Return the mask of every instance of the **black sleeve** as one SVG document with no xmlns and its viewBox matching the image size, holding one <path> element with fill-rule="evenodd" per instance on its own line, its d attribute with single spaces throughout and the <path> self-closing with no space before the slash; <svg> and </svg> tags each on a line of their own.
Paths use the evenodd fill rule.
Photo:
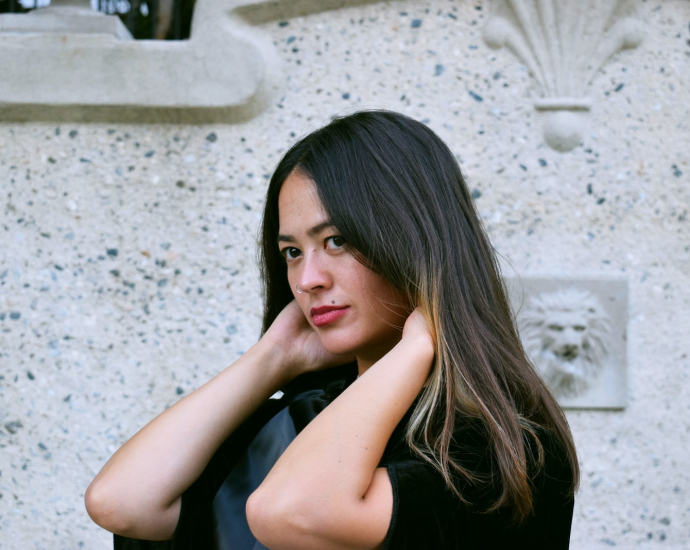
<svg viewBox="0 0 690 550">
<path fill-rule="evenodd" d="M 393 512 L 391 522 L 384 544 L 384 550 L 448 550 L 457 548 L 457 527 L 454 515 L 455 506 L 450 495 L 446 493 L 443 479 L 432 466 L 415 460 L 406 460 L 388 464 L 387 467 L 393 491 Z"/>
</svg>

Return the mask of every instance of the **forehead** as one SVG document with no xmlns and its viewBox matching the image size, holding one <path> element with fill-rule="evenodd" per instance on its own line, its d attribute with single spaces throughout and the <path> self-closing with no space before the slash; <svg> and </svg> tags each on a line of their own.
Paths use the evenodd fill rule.
<svg viewBox="0 0 690 550">
<path fill-rule="evenodd" d="M 283 183 L 278 199 L 279 223 L 281 232 L 325 220 L 327 216 L 314 184 L 310 179 L 296 172 L 292 172 Z"/>
</svg>

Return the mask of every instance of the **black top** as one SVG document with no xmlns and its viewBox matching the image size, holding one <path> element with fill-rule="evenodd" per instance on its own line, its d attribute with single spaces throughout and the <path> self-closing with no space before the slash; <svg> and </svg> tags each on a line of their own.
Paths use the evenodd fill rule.
<svg viewBox="0 0 690 550">
<path fill-rule="evenodd" d="M 527 550 L 568 550 L 574 502 L 573 498 L 567 496 L 572 480 L 572 473 L 564 448 L 550 432 L 540 427 L 534 427 L 545 452 L 544 467 L 535 475 L 534 460 L 528 460 L 533 488 L 534 513 L 521 525 L 515 525 L 509 510 L 503 509 L 489 513 L 485 512 L 500 497 L 500 485 L 477 486 L 461 480 L 456 485 L 468 504 L 463 503 L 447 486 L 441 474 L 431 465 L 410 450 L 404 441 L 404 431 L 416 401 L 392 434 L 381 463 L 387 467 L 393 490 L 393 514 L 384 545 L 385 550 L 492 550 L 496 549 Z M 485 431 L 479 421 L 463 421 L 456 429 L 450 451 L 452 456 L 466 468 L 480 476 L 489 477 L 491 456 Z M 526 434 L 524 443 L 536 453 L 536 446 Z"/>
<path fill-rule="evenodd" d="M 441 475 L 429 464 L 412 452 L 404 441 L 404 431 L 415 405 L 416 399 L 391 436 L 379 465 L 387 468 L 393 489 L 393 515 L 384 544 L 384 550 L 473 550 L 502 548 L 538 550 L 568 549 L 574 500 L 566 495 L 573 478 L 563 446 L 544 428 L 535 428 L 545 452 L 545 467 L 536 475 L 531 475 L 534 488 L 534 514 L 520 526 L 515 526 L 508 511 L 485 512 L 498 496 L 500 487 L 476 487 L 462 482 L 458 486 L 469 504 L 464 504 L 447 488 Z M 286 386 L 281 399 L 270 399 L 245 421 L 218 450 L 198 480 L 183 494 L 180 516 L 173 540 L 161 542 L 140 541 L 115 535 L 115 550 L 256 550 L 265 548 L 253 538 L 244 518 L 244 502 L 297 433 L 356 379 L 357 371 L 355 363 L 331 369 L 303 375 Z M 491 458 L 484 431 L 477 421 L 465 421 L 457 427 L 451 452 L 463 465 L 480 474 L 488 472 Z"/>
</svg>

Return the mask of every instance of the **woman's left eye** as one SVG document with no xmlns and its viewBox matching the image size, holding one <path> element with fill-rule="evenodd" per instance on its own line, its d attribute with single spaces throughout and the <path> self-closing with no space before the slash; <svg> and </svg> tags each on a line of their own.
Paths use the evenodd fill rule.
<svg viewBox="0 0 690 550">
<path fill-rule="evenodd" d="M 326 242 L 331 241 L 333 245 L 333 248 L 339 248 L 345 245 L 345 240 L 343 237 L 335 235 L 330 237 L 326 239 Z"/>
</svg>

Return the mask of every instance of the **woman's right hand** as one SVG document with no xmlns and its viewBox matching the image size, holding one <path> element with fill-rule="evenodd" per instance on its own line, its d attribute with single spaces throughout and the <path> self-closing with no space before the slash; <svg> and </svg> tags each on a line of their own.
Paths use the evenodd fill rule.
<svg viewBox="0 0 690 550">
<path fill-rule="evenodd" d="M 328 352 L 322 344 L 319 336 L 310 324 L 294 298 L 278 315 L 259 342 L 260 345 L 265 345 L 280 350 L 282 357 L 282 364 L 287 376 L 290 380 L 305 372 L 321 370 L 351 362 L 356 359 L 354 355 L 339 355 Z"/>
</svg>

